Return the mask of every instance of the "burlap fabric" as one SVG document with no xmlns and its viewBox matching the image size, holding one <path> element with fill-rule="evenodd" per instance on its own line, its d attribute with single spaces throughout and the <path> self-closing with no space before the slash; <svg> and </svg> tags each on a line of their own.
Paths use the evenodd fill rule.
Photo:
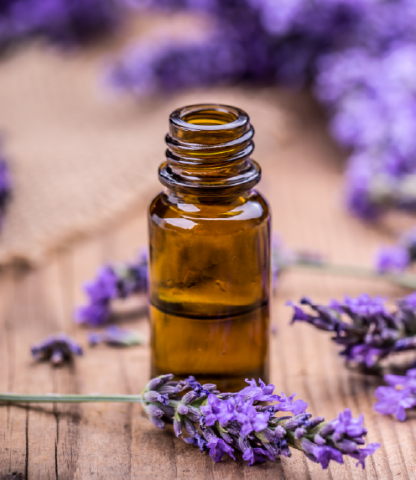
<svg viewBox="0 0 416 480">
<path fill-rule="evenodd" d="M 237 89 L 194 92 L 167 98 L 147 99 L 140 103 L 129 98 L 113 98 L 100 82 L 103 52 L 64 54 L 32 47 L 3 60 L 0 64 L 0 130 L 3 151 L 11 167 L 14 185 L 13 196 L 0 237 L 0 265 L 18 262 L 37 264 L 48 252 L 92 231 L 134 208 L 144 207 L 161 188 L 157 176 L 157 168 L 164 158 L 164 136 L 167 130 L 168 115 L 173 109 L 185 104 L 212 101 L 238 105 L 249 112 L 257 131 L 257 143 L 271 154 L 288 134 L 287 117 L 279 107 L 275 92 L 266 90 L 249 92 Z"/>
</svg>

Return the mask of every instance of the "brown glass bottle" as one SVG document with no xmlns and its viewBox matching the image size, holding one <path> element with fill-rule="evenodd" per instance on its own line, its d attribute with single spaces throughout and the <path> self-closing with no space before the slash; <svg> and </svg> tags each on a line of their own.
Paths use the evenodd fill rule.
<svg viewBox="0 0 416 480">
<path fill-rule="evenodd" d="M 199 381 L 216 383 L 221 390 L 235 391 L 245 386 L 245 377 L 268 380 L 269 329 L 270 215 L 267 202 L 253 187 L 260 181 L 261 169 L 250 157 L 254 147 L 253 139 L 254 131 L 247 114 L 238 108 L 222 105 L 203 104 L 185 107 L 174 111 L 170 117 L 169 132 L 166 137 L 167 149 L 167 161 L 159 168 L 159 179 L 166 189 L 152 201 L 149 211 L 151 355 L 152 376 L 173 372 L 179 379 L 193 374 Z"/>
</svg>

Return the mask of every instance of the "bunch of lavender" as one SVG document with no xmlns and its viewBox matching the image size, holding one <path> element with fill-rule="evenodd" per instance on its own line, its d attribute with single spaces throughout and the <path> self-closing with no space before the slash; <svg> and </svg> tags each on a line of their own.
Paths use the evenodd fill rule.
<svg viewBox="0 0 416 480">
<path fill-rule="evenodd" d="M 307 322 L 320 330 L 329 331 L 334 333 L 333 341 L 345 348 L 339 354 L 363 369 L 379 367 L 379 361 L 393 353 L 416 349 L 416 292 L 399 300 L 395 310 L 391 311 L 387 309 L 385 299 L 378 297 L 372 298 L 365 293 L 355 298 L 345 297 L 343 302 L 333 300 L 327 305 L 319 305 L 306 298 L 301 299 L 300 303 L 304 308 L 288 302 L 294 309 L 292 322 L 301 321 Z M 308 314 L 309 308 L 313 313 Z"/>
<path fill-rule="evenodd" d="M 318 98 L 326 105 L 331 116 L 330 128 L 335 138 L 342 144 L 353 150 L 346 173 L 347 189 L 347 203 L 351 211 L 362 218 L 373 219 L 392 206 L 414 210 L 416 206 L 416 141 L 413 134 L 416 123 L 416 88 L 413 81 L 416 76 L 416 47 L 415 38 L 409 43 L 401 43 L 397 37 L 395 42 L 378 51 L 357 47 L 328 55 L 320 61 L 315 87 Z M 416 8 L 406 7 L 402 12 L 401 7 L 407 2 L 394 2 L 398 5 L 389 31 L 394 31 L 393 22 L 399 16 L 412 18 L 412 25 L 416 20 Z"/>
<path fill-rule="evenodd" d="M 331 0 L 321 0 L 318 6 L 307 0 L 287 0 L 277 3 L 272 0 L 243 0 L 239 2 L 215 0 L 209 2 L 154 0 L 143 2 L 136 0 L 136 4 L 143 7 L 185 9 L 211 15 L 215 25 L 214 30 L 201 38 L 175 42 L 169 39 L 160 41 L 159 45 L 153 46 L 142 44 L 128 49 L 124 56 L 115 62 L 109 69 L 108 78 L 115 87 L 141 97 L 155 92 L 228 82 L 283 83 L 300 86 L 309 82 L 314 75 L 316 60 L 320 55 L 346 43 L 353 36 L 370 0 Z"/>
<path fill-rule="evenodd" d="M 54 43 L 66 45 L 72 45 L 86 42 L 114 30 L 119 24 L 123 14 L 123 10 L 127 2 L 122 0 L 3 0 L 0 5 L 0 49 L 28 37 L 42 37 Z"/>
<path fill-rule="evenodd" d="M 234 454 L 236 450 L 241 452 L 244 460 L 250 465 L 269 459 L 273 461 L 281 455 L 291 457 L 291 447 L 300 450 L 311 460 L 327 468 L 331 459 L 342 464 L 344 455 L 352 457 L 364 468 L 366 457 L 373 454 L 379 447 L 377 443 L 365 444 L 364 436 L 367 432 L 363 425 L 363 415 L 354 420 L 348 408 L 333 420 L 326 423 L 323 417 L 314 417 L 305 411 L 308 405 L 301 400 L 294 401 L 294 395 L 287 397 L 273 394 L 274 386 L 264 384 L 261 380 L 259 385 L 253 380 L 249 382 L 249 386 L 237 393 L 220 393 L 213 384 L 199 384 L 192 376 L 184 381 L 173 381 L 173 375 L 167 374 L 150 380 L 140 396 L 128 395 L 101 396 L 97 395 L 48 395 L 44 396 L 0 394 L 0 400 L 12 402 L 84 402 L 115 401 L 143 403 L 145 410 L 153 424 L 159 428 L 164 428 L 166 423 L 172 423 L 176 437 L 183 437 L 186 443 L 197 446 L 201 452 L 207 451 L 215 462 L 220 462 L 225 454 L 235 459 Z M 275 416 L 276 412 L 290 412 L 294 415 Z M 277 402 L 265 406 L 264 402 Z"/>
<path fill-rule="evenodd" d="M 306 0 L 257 0 L 196 2 L 192 0 L 135 0 L 136 5 L 148 8 L 178 8 L 208 13 L 214 20 L 214 32 L 193 41 L 164 41 L 151 48 L 145 45 L 130 49 L 110 67 L 108 77 L 115 88 L 130 92 L 137 96 L 144 96 L 155 92 L 228 82 L 283 83 L 293 86 L 313 84 L 317 96 L 329 110 L 331 132 L 339 142 L 352 150 L 347 171 L 347 204 L 354 214 L 367 219 L 373 219 L 391 206 L 416 209 L 416 144 L 413 134 L 416 125 L 415 106 L 415 79 L 416 8 L 413 0 L 317 0 L 313 2 Z"/>
<path fill-rule="evenodd" d="M 86 324 L 92 326 L 98 326 L 107 322 L 111 316 L 111 311 L 110 309 L 112 300 L 125 298 L 133 294 L 145 292 L 147 288 L 147 252 L 143 250 L 137 261 L 129 263 L 116 265 L 108 265 L 101 268 L 97 276 L 94 280 L 87 283 L 84 288 L 88 298 L 88 304 L 78 308 L 75 314 L 75 322 L 82 324 Z"/>
</svg>

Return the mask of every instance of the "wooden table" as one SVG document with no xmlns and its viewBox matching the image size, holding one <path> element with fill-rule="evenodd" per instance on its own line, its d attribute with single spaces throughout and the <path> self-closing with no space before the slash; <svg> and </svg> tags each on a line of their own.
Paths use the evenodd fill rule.
<svg viewBox="0 0 416 480">
<path fill-rule="evenodd" d="M 346 370 L 329 336 L 303 324 L 289 325 L 291 311 L 284 302 L 307 295 L 323 303 L 330 298 L 363 293 L 397 296 L 406 293 L 379 281 L 363 281 L 293 272 L 282 277 L 273 304 L 272 320 L 278 331 L 271 338 L 271 358 L 272 380 L 277 389 L 306 400 L 310 411 L 330 419 L 347 406 L 357 415 L 364 412 L 370 442 L 381 442 L 383 446 L 369 462 L 365 471 L 355 467 L 355 461 L 347 459 L 344 465 L 332 464 L 326 472 L 295 451 L 291 458 L 249 467 L 239 458 L 235 463 L 229 458 L 217 464 L 194 448 L 175 438 L 171 429 L 157 430 L 144 416 L 139 405 L 123 404 L 108 404 L 13 406 L 0 406 L 0 477 L 39 479 L 132 478 L 187 479 L 224 478 L 288 479 L 416 478 L 415 419 L 399 423 L 388 417 L 378 415 L 372 409 L 376 379 L 361 377 Z M 14 271 L 4 272 L 0 279 L 0 391 L 27 393 L 65 392 L 70 393 L 138 393 L 147 381 L 149 372 L 149 347 L 145 346 L 123 349 L 100 346 L 93 349 L 87 346 L 86 331 L 72 322 L 74 308 L 84 301 L 81 284 L 92 277 L 103 261 L 130 259 L 146 240 L 145 205 L 133 217 L 127 218 L 94 236 L 58 253 L 38 269 L 25 273 Z M 274 216 L 274 227 L 291 247 L 306 247 L 321 251 L 336 261 L 370 265 L 374 248 L 392 238 L 392 232 L 410 222 L 407 218 L 395 216 L 388 218 L 383 229 L 368 226 L 349 216 L 341 206 L 343 156 L 327 136 L 323 117 L 313 102 L 303 96 L 290 96 L 283 93 L 281 100 L 294 115 L 296 136 L 280 149 L 258 141 L 256 158 L 262 165 L 264 173 L 261 189 L 270 201 Z M 72 335 L 85 347 L 85 355 L 72 365 L 54 369 L 47 363 L 35 364 L 30 357 L 30 346 L 47 335 L 62 330 Z M 121 324 L 138 329 L 148 336 L 147 318 L 141 316 L 126 318 Z M 136 308 L 140 301 L 132 301 L 132 307 Z"/>
</svg>

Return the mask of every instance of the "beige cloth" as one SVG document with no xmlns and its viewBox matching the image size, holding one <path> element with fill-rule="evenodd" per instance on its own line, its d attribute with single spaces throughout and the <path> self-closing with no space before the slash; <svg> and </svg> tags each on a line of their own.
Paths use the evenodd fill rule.
<svg viewBox="0 0 416 480">
<path fill-rule="evenodd" d="M 103 63 L 101 51 L 65 55 L 32 47 L 22 51 L 0 63 L 0 129 L 2 148 L 12 170 L 14 187 L 13 196 L 0 237 L 0 264 L 19 262 L 35 264 L 43 259 L 47 253 L 82 235 L 87 234 L 133 208 L 146 205 L 161 188 L 157 176 L 157 168 L 164 158 L 164 136 L 167 130 L 169 112 L 181 105 L 206 101 L 217 101 L 236 105 L 247 110 L 251 116 L 257 132 L 257 142 L 272 148 L 287 135 L 287 117 L 279 108 L 274 91 L 249 92 L 235 89 L 195 92 L 168 98 L 147 99 L 140 103 L 130 98 L 112 96 L 99 80 Z"/>
</svg>

